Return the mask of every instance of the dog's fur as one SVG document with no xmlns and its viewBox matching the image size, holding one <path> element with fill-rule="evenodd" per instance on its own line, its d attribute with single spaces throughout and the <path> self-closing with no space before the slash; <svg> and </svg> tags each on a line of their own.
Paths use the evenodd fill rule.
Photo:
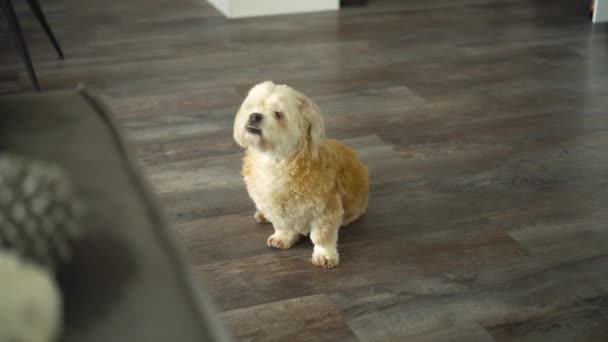
<svg viewBox="0 0 608 342">
<path fill-rule="evenodd" d="M 269 246 L 279 248 L 289 248 L 297 242 L 300 236 L 309 234 L 314 245 L 312 264 L 329 268 L 337 266 L 339 262 L 337 246 L 339 228 L 353 222 L 365 212 L 368 202 L 369 177 L 367 168 L 358 159 L 354 152 L 338 141 L 326 139 L 322 117 L 316 105 L 304 95 L 285 85 L 277 85 L 269 80 L 253 87 L 239 109 L 234 122 L 234 140 L 245 149 L 242 172 L 249 194 L 256 206 L 255 219 L 260 222 L 272 222 L 275 232 L 266 240 Z"/>
</svg>

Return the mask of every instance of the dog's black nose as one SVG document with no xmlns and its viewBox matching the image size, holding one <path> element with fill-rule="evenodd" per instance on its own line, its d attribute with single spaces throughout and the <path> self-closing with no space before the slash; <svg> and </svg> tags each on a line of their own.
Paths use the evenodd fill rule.
<svg viewBox="0 0 608 342">
<path fill-rule="evenodd" d="M 251 113 L 249 119 L 249 123 L 253 124 L 261 122 L 263 118 L 263 115 L 259 113 Z"/>
</svg>

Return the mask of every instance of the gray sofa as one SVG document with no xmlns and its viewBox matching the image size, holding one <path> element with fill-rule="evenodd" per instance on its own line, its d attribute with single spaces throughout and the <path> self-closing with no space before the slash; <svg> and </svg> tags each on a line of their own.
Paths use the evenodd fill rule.
<svg viewBox="0 0 608 342">
<path fill-rule="evenodd" d="M 58 163 L 67 171 L 78 193 L 88 209 L 85 225 L 86 234 L 76 245 L 72 262 L 60 269 L 57 277 L 64 296 L 65 328 L 60 341 L 80 342 L 229 341 L 217 314 L 199 283 L 192 278 L 180 246 L 176 242 L 128 149 L 109 113 L 98 98 L 83 87 L 76 90 L 5 96 L 0 98 L 0 153 L 7 152 Z"/>
</svg>

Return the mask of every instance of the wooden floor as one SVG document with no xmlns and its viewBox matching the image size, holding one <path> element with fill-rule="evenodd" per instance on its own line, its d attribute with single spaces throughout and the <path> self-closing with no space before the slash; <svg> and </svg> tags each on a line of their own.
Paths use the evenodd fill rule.
<svg viewBox="0 0 608 342">
<path fill-rule="evenodd" d="M 58 89 L 84 82 L 103 91 L 133 144 L 142 166 L 162 200 L 174 229 L 187 248 L 194 271 L 214 297 L 225 321 L 239 341 L 608 341 L 608 27 L 590 25 L 585 1 L 495 0 L 374 0 L 367 7 L 328 13 L 227 21 L 202 0 L 137 0 L 109 2 L 93 0 L 43 0 L 43 6 L 68 58 L 59 62 L 25 6 L 18 7 L 43 89 Z M 232 122 L 236 108 L 252 84 L 267 79 L 288 83 L 310 95 L 323 110 L 329 135 L 349 143 L 369 166 L 372 178 L 369 214 L 340 234 L 341 265 L 335 270 L 318 269 L 310 263 L 311 243 L 307 240 L 288 251 L 271 250 L 264 244 L 272 228 L 254 223 L 252 206 L 239 175 L 240 151 L 232 139 Z M 0 36 L 0 93 L 30 91 L 29 82 L 5 29 Z"/>
</svg>

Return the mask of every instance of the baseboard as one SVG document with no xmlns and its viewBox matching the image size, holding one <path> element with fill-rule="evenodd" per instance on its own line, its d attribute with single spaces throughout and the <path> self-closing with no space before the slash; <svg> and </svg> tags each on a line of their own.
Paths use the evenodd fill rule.
<svg viewBox="0 0 608 342">
<path fill-rule="evenodd" d="M 339 0 L 317 0 L 297 1 L 275 0 L 207 0 L 212 5 L 228 18 L 238 18 L 275 15 L 300 13 L 324 11 L 337 10 L 340 8 Z"/>
</svg>

